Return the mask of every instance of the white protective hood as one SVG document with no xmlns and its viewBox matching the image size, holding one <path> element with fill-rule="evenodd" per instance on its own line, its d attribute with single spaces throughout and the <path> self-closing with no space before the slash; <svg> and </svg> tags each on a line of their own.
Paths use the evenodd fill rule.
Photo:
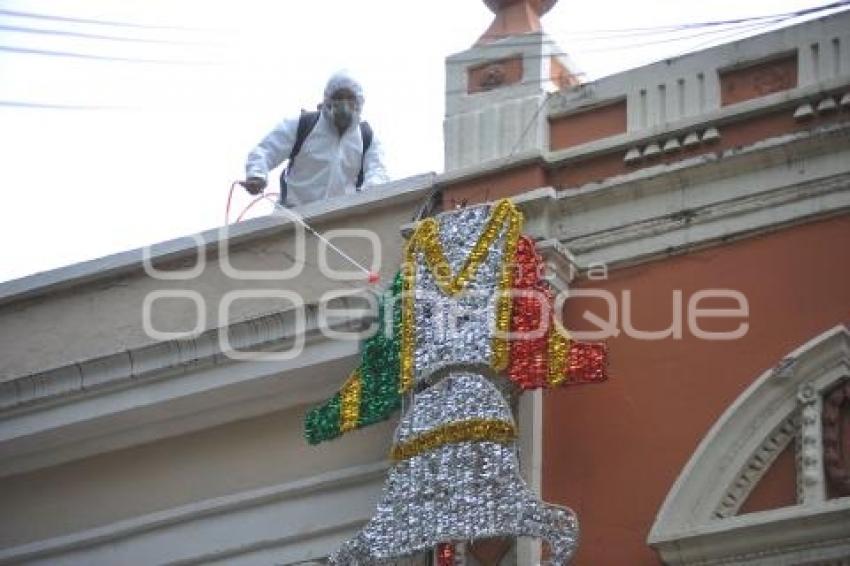
<svg viewBox="0 0 850 566">
<path fill-rule="evenodd" d="M 305 140 L 287 179 L 288 189 L 287 204 L 293 206 L 354 193 L 356 181 L 361 166 L 362 140 L 359 124 L 359 113 L 365 100 L 362 86 L 346 72 L 337 72 L 329 79 L 323 95 L 327 98 L 340 88 L 346 88 L 354 92 L 358 103 L 358 115 L 347 130 L 341 135 L 323 111 L 315 127 Z M 246 177 L 267 178 L 269 172 L 288 158 L 295 141 L 299 119 L 297 115 L 282 121 L 271 131 L 249 155 L 246 164 Z M 363 189 L 389 180 L 383 164 L 383 153 L 378 136 L 374 134 L 370 148 L 363 157 L 364 179 Z M 268 191 L 277 191 L 276 178 L 270 184 Z"/>
</svg>

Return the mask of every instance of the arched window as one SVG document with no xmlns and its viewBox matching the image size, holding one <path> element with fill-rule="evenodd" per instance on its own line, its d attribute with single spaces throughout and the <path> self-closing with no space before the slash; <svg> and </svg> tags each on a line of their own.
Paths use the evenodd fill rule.
<svg viewBox="0 0 850 566">
<path fill-rule="evenodd" d="M 660 554 L 665 564 L 818 564 L 850 557 L 850 499 L 842 484 L 848 473 L 848 414 L 850 410 L 850 332 L 846 326 L 837 326 L 796 349 L 753 382 L 716 422 L 684 468 L 664 502 L 649 535 L 649 542 Z M 791 452 L 793 460 L 788 459 L 796 485 L 790 484 L 790 501 L 755 511 L 746 508 L 747 500 L 781 454 Z"/>
</svg>

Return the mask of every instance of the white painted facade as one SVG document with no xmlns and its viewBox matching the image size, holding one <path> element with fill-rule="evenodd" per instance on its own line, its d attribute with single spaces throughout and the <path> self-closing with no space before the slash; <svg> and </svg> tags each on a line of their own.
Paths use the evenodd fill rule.
<svg viewBox="0 0 850 566">
<path fill-rule="evenodd" d="M 551 67 L 553 57 L 572 73 L 577 73 L 573 64 L 558 45 L 542 31 L 501 39 L 451 56 L 446 59 L 446 117 L 444 121 L 445 171 L 452 171 L 499 159 L 510 158 L 528 151 L 539 150 L 547 145 L 548 137 L 546 105 L 550 94 L 559 88 L 551 81 Z M 484 92 L 470 93 L 468 70 L 490 61 L 512 58 L 521 57 L 523 73 L 519 82 Z"/>
</svg>

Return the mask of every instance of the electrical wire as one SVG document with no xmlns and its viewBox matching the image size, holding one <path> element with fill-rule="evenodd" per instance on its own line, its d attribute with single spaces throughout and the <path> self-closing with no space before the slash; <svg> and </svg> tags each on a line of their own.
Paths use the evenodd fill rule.
<svg viewBox="0 0 850 566">
<path fill-rule="evenodd" d="M 635 42 L 623 44 L 603 45 L 593 48 L 584 48 L 576 47 L 567 52 L 561 49 L 549 51 L 544 53 L 524 56 L 528 60 L 537 60 L 560 56 L 579 56 L 584 53 L 613 51 L 634 50 L 661 44 L 682 42 L 714 34 L 718 35 L 739 29 L 744 30 L 757 25 L 761 25 L 763 20 L 756 23 L 739 24 L 732 28 L 718 28 L 676 37 L 668 37 L 650 41 Z M 457 60 L 464 65 L 494 62 L 494 56 L 483 55 L 478 57 L 466 57 Z M 783 22 L 793 18 L 784 18 L 769 21 L 770 24 Z M 529 43 L 514 43 L 516 47 L 527 47 Z M 493 44 L 492 48 L 510 47 L 502 44 Z M 511 58 L 511 54 L 495 59 Z M 571 47 L 578 44 L 570 42 Z"/>
<path fill-rule="evenodd" d="M 682 54 L 727 37 L 734 36 L 807 15 L 850 5 L 850 0 L 842 0 L 827 5 L 778 14 L 752 17 L 641 28 L 623 28 L 619 30 L 594 30 L 594 33 L 634 32 L 647 33 L 676 33 L 703 30 L 695 33 L 635 43 L 607 45 L 591 48 L 576 48 L 571 53 L 580 54 L 639 49 L 660 44 L 686 42 L 698 37 L 711 36 L 708 41 L 684 49 Z M 4 45 L 0 45 L 0 52 L 81 59 L 98 61 L 189 66 L 193 65 L 216 66 L 233 63 L 219 60 L 188 60 L 135 57 L 124 57 L 69 51 L 61 51 Z M 176 43 L 165 40 L 148 40 L 140 38 L 88 34 L 55 30 L 44 32 L 49 33 L 64 34 L 119 41 L 130 41 Z M 110 22 L 26 14 L 26 17 L 34 17 L 110 25 L 129 24 L 125 22 Z M 556 50 L 539 55 L 526 55 L 526 59 L 538 59 L 570 55 L 562 50 Z M 474 58 L 465 58 L 461 60 L 465 65 L 492 62 L 491 55 Z M 500 42 L 492 47 L 528 46 L 525 42 Z M 618 37 L 600 37 L 583 40 L 596 43 L 622 39 Z M 459 94 L 467 90 L 459 88 L 444 91 L 446 95 Z M 535 80 L 514 84 L 518 86 L 529 84 L 542 84 L 548 81 Z M 12 15 L 13 11 L 0 10 L 0 14 Z M 0 30 L 12 28 L 10 26 L 0 26 Z M 14 12 L 18 16 L 24 16 L 24 12 Z M 34 33 L 42 33 L 43 30 L 30 30 Z M 141 26 L 137 27 L 160 27 L 160 26 Z M 50 105 L 57 108 L 62 105 Z M 25 28 L 14 28 L 21 31 Z"/>
<path fill-rule="evenodd" d="M 92 19 L 26 12 L 22 11 L 6 9 L 0 9 L 0 16 L 8 16 L 18 18 L 22 18 L 53 21 L 69 23 L 85 24 L 143 29 L 171 30 L 180 31 L 207 32 L 214 31 L 197 28 L 178 26 L 169 26 L 145 24 L 130 22 Z"/>
<path fill-rule="evenodd" d="M 675 29 L 698 29 L 702 27 L 711 27 L 732 25 L 734 34 L 745 33 L 784 22 L 789 19 L 850 4 L 850 0 L 843 0 L 829 5 L 776 15 L 689 24 L 679 26 Z M 644 42 L 640 44 L 634 44 L 594 50 L 586 50 L 584 52 L 641 47 L 654 44 L 683 41 L 707 35 L 730 33 L 729 26 L 721 29 L 714 29 L 702 33 L 676 38 L 668 38 L 654 42 Z M 547 95 L 541 102 L 514 145 L 506 160 L 508 164 L 538 117 L 551 98 Z M 425 197 L 411 220 L 418 223 L 430 210 L 435 196 L 442 190 L 436 185 Z M 533 81 L 523 81 L 513 84 L 540 84 L 554 82 L 550 79 L 544 80 L 537 79 Z M 446 90 L 446 94 L 466 92 L 467 89 Z M 631 30 L 655 31 L 659 28 L 632 28 Z M 548 53 L 538 57 L 550 57 L 558 53 Z M 463 63 L 475 62 L 475 59 L 462 59 Z M 505 47 L 507 43 L 499 43 L 496 47 Z M 713 37 L 710 42 L 718 41 L 719 37 Z M 518 46 L 526 46 L 526 43 L 514 43 Z M 493 60 L 482 56 L 481 60 Z"/>
<path fill-rule="evenodd" d="M 573 37 L 569 43 L 575 47 L 574 52 L 578 54 L 637 49 L 660 44 L 682 42 L 705 36 L 755 28 L 754 24 L 765 22 L 776 23 L 850 5 L 850 0 L 843 0 L 826 5 L 778 14 L 723 20 L 678 24 L 641 28 L 629 28 L 602 30 L 571 31 L 569 35 Z M 123 57 L 68 51 L 62 51 L 5 45 L 0 47 L 0 51 L 22 54 L 76 58 L 92 60 L 143 63 L 191 65 L 221 65 L 234 62 L 199 60 L 195 61 L 137 57 Z M 39 34 L 48 34 L 115 41 L 185 45 L 204 45 L 203 43 L 172 40 L 150 39 L 59 30 L 43 30 L 16 26 L 0 25 L 0 30 Z M 138 27 L 149 29 L 184 29 L 136 24 L 41 15 L 0 9 L 0 14 L 39 18 L 62 21 Z M 583 43 L 594 43 L 616 41 L 629 36 L 620 32 L 647 34 L 674 34 L 702 30 L 701 32 L 634 43 L 607 45 L 590 48 L 577 47 Z M 526 47 L 528 42 L 500 41 L 491 46 L 495 48 Z M 568 56 L 568 52 L 556 50 L 544 54 L 527 56 L 528 59 L 540 59 L 555 56 Z M 493 60 L 491 56 L 460 59 L 465 64 L 485 63 Z M 600 33 L 619 34 L 611 36 L 593 36 Z M 462 90 L 446 91 L 446 94 L 453 94 Z M 589 37 L 582 39 L 583 34 Z"/>
<path fill-rule="evenodd" d="M 217 66 L 224 64 L 219 61 L 207 61 L 199 60 L 195 61 L 128 57 L 122 57 L 106 55 L 100 55 L 69 51 L 60 51 L 39 49 L 4 45 L 0 45 L 0 52 L 69 58 L 102 61 L 149 64 L 188 65 Z"/>
<path fill-rule="evenodd" d="M 0 107 L 37 109 L 54 110 L 73 110 L 96 111 L 110 110 L 111 111 L 121 111 L 136 110 L 140 108 L 129 106 L 88 105 L 60 104 L 44 103 L 27 101 L 5 100 L 0 99 Z"/>
<path fill-rule="evenodd" d="M 123 42 L 180 45 L 194 45 L 201 46 L 210 44 L 203 42 L 179 40 L 145 38 L 102 34 L 64 30 L 35 28 L 0 24 L 0 31 L 28 34 L 66 37 Z"/>
<path fill-rule="evenodd" d="M 676 56 L 695 51 L 725 40 L 744 34 L 753 34 L 753 32 L 760 32 L 776 24 L 778 22 L 764 22 L 759 24 L 753 24 L 750 28 L 743 30 L 735 30 L 723 35 L 714 37 L 710 39 L 689 47 L 689 48 Z"/>
<path fill-rule="evenodd" d="M 635 36 L 665 34 L 716 27 L 726 27 L 756 23 L 766 20 L 787 19 L 794 19 L 820 12 L 836 9 L 850 5 L 850 0 L 843 0 L 825 5 L 791 12 L 726 20 L 677 24 L 639 28 L 625 28 L 605 30 L 580 30 L 552 28 L 547 26 L 546 30 L 550 33 L 558 30 L 563 36 L 573 38 L 573 42 L 592 42 L 612 40 Z M 491 44 L 495 47 L 519 47 L 526 46 L 528 42 L 517 41 L 506 38 L 500 41 L 495 41 Z M 581 38 L 586 35 L 587 39 Z"/>
<path fill-rule="evenodd" d="M 631 50 L 669 43 L 676 43 L 684 41 L 689 41 L 697 38 L 714 35 L 719 35 L 733 31 L 740 31 L 744 32 L 751 28 L 762 26 L 772 25 L 784 22 L 791 18 L 780 18 L 766 21 L 762 20 L 754 23 L 740 24 L 733 28 L 714 28 L 703 32 L 690 34 L 686 36 L 664 38 L 651 41 L 647 41 L 594 48 L 577 50 L 578 53 L 588 53 L 627 50 Z"/>
<path fill-rule="evenodd" d="M 799 17 L 822 11 L 846 6 L 850 4 L 850 0 L 840 0 L 829 4 L 787 12 L 768 15 L 722 20 L 718 20 L 701 22 L 693 22 L 677 24 L 671 24 L 663 26 L 591 30 L 583 30 L 568 31 L 572 34 L 580 34 L 584 33 L 591 34 L 628 32 L 655 33 L 659 31 L 670 29 L 684 29 L 735 24 L 757 20 L 787 17 Z"/>
</svg>

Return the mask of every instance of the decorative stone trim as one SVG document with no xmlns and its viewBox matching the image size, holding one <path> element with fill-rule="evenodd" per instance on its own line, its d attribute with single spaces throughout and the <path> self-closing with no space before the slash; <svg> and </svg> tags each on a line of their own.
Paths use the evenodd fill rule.
<svg viewBox="0 0 850 566">
<path fill-rule="evenodd" d="M 749 146 L 710 153 L 644 168 L 597 183 L 589 183 L 576 189 L 554 192 L 550 189 L 538 189 L 513 198 L 526 215 L 526 231 L 538 239 L 558 239 L 574 254 L 580 266 L 604 264 L 613 269 L 706 247 L 846 212 L 850 207 L 850 176 L 847 172 L 846 159 L 850 152 L 850 124 L 841 122 L 776 137 Z M 789 158 L 800 163 L 801 174 L 792 178 L 784 174 Z"/>
<path fill-rule="evenodd" d="M 318 305 L 306 305 L 304 350 L 294 359 L 269 360 L 263 356 L 286 349 L 293 340 L 297 315 L 285 310 L 234 324 L 225 329 L 231 344 L 243 352 L 258 352 L 257 360 L 234 363 L 220 348 L 216 329 L 190 340 L 168 341 L 12 380 L 11 386 L 1 389 L 6 407 L 0 410 L 0 454 L 0 477 L 23 472 L 221 424 L 319 400 L 338 388 L 337 373 L 357 357 L 356 341 L 331 339 L 318 328 Z M 358 332 L 368 327 L 372 318 L 354 316 L 335 318 L 332 329 L 341 332 Z M 333 308 L 362 310 L 362 304 L 352 304 L 334 299 Z"/>
<path fill-rule="evenodd" d="M 757 217 L 770 213 L 770 222 L 774 222 L 780 217 L 771 212 L 786 206 L 798 205 L 807 200 L 842 195 L 841 199 L 850 203 L 850 175 L 836 178 L 827 178 L 812 182 L 758 192 L 721 202 L 714 202 L 661 217 L 655 217 L 610 227 L 604 231 L 578 235 L 572 238 L 564 238 L 565 244 L 583 265 L 593 261 L 615 266 L 619 263 L 630 265 L 644 261 L 660 254 L 666 255 L 679 250 L 677 233 L 687 230 L 690 234 L 690 238 L 682 238 L 691 247 L 696 247 L 701 240 L 705 246 L 711 238 L 712 227 L 722 223 L 726 233 L 718 237 L 728 241 L 733 230 L 740 234 L 756 232 L 766 228 Z M 654 246 L 639 244 L 660 239 L 660 244 Z M 617 248 L 628 249 L 632 251 L 621 255 Z M 639 247 L 643 252 L 635 251 Z"/>
<path fill-rule="evenodd" d="M 255 563 L 278 563 L 285 558 L 287 564 L 324 556 L 328 550 L 352 534 L 371 515 L 388 463 L 380 462 L 324 473 L 313 477 L 196 502 L 70 534 L 0 549 L 0 564 L 115 564 L 114 545 L 119 545 L 126 556 L 144 557 L 146 563 L 197 564 L 219 561 L 229 563 L 237 557 L 244 560 L 253 556 Z M 274 550 L 274 558 L 258 559 L 260 554 Z M 312 525 L 308 533 L 304 528 L 305 520 Z"/>
<path fill-rule="evenodd" d="M 707 144 L 719 141 L 721 136 L 717 128 L 712 125 L 695 130 L 685 132 L 668 137 L 663 137 L 656 140 L 651 140 L 643 146 L 632 146 L 625 152 L 624 162 L 629 165 L 641 165 L 646 160 L 655 158 L 659 156 L 674 153 L 684 148 L 690 149 L 702 143 Z"/>
<path fill-rule="evenodd" d="M 793 116 L 796 119 L 800 121 L 810 119 L 820 115 L 827 115 L 840 110 L 847 111 L 850 107 L 850 93 L 844 93 L 843 96 L 839 93 L 819 97 L 815 97 L 803 102 L 796 107 Z"/>
<path fill-rule="evenodd" d="M 545 267 L 545 272 L 544 276 L 556 292 L 567 292 L 570 284 L 578 272 L 578 268 L 575 257 L 571 253 L 564 245 L 557 240 L 553 239 L 537 242 L 536 248 L 543 258 Z"/>
<path fill-rule="evenodd" d="M 811 340 L 788 355 L 775 367 L 764 372 L 727 410 L 710 430 L 679 476 L 657 516 L 648 539 L 666 565 L 726 565 L 819 564 L 850 557 L 850 498 L 826 499 L 822 453 L 821 414 L 824 395 L 850 378 L 850 329 L 840 325 Z M 796 437 L 799 457 L 798 500 L 800 504 L 742 515 L 736 515 L 747 495 L 763 476 L 773 459 Z"/>
<path fill-rule="evenodd" d="M 793 115 L 794 118 L 798 120 L 803 120 L 811 118 L 814 116 L 814 110 L 811 104 L 807 102 L 802 104 L 797 107 Z"/>
<path fill-rule="evenodd" d="M 805 503 L 821 502 L 825 500 L 825 487 L 822 456 L 823 452 L 820 418 L 823 404 L 821 394 L 813 382 L 806 382 L 799 387 L 798 399 L 802 407 L 802 415 L 799 433 L 800 441 L 797 452 L 797 463 L 798 467 L 797 480 L 798 501 Z"/>
<path fill-rule="evenodd" d="M 761 445 L 747 462 L 742 470 L 727 491 L 714 513 L 714 517 L 720 519 L 731 517 L 736 515 L 754 487 L 759 482 L 776 459 L 795 438 L 800 420 L 798 414 L 794 413 L 785 420 Z"/>
<path fill-rule="evenodd" d="M 233 324 L 224 329 L 211 329 L 193 338 L 175 339 L 75 363 L 38 373 L 23 376 L 0 383 L 0 419 L 16 414 L 22 409 L 39 403 L 72 401 L 79 395 L 90 396 L 98 394 L 101 389 L 117 387 L 176 373 L 185 373 L 191 370 L 230 362 L 219 347 L 219 334 L 223 331 L 228 333 L 229 342 L 242 350 L 256 351 L 282 344 L 293 337 L 294 311 L 283 311 L 265 315 Z M 318 304 L 305 305 L 306 339 L 310 340 L 320 334 L 317 318 Z M 338 321 L 332 329 L 340 332 L 366 328 L 372 319 Z M 345 297 L 335 299 L 347 306 Z"/>
</svg>

